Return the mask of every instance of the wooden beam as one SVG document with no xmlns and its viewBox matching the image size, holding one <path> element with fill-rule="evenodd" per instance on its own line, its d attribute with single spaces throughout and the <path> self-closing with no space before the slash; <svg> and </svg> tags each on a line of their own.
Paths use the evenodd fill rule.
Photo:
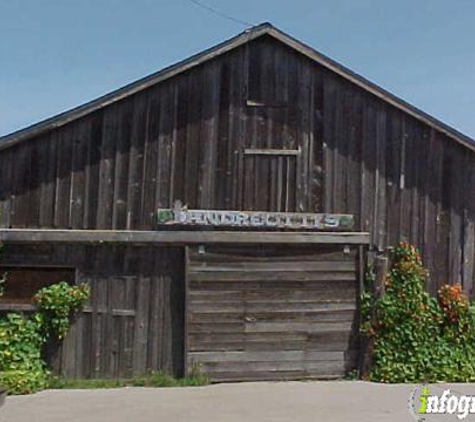
<svg viewBox="0 0 475 422">
<path fill-rule="evenodd" d="M 288 108 L 290 107 L 289 103 L 280 102 L 282 103 L 274 102 L 262 102 L 251 100 L 247 99 L 249 100 L 246 100 L 246 105 L 249 107 L 256 107 L 277 108 Z"/>
<path fill-rule="evenodd" d="M 202 244 L 211 243 L 234 244 L 330 244 L 355 245 L 364 245 L 369 243 L 369 233 L 361 232 L 277 232 L 261 231 L 168 231 L 86 230 L 25 229 L 0 229 L 0 241 L 4 243 L 107 243 L 168 244 Z"/>
<path fill-rule="evenodd" d="M 5 312 L 5 311 L 18 312 L 32 312 L 36 310 L 37 308 L 36 306 L 30 303 L 22 303 L 8 302 L 8 299 L 3 299 L 3 300 L 0 304 L 0 311 Z"/>
<path fill-rule="evenodd" d="M 374 269 L 375 277 L 374 281 L 370 286 L 370 291 L 372 294 L 375 301 L 380 300 L 384 294 L 386 280 L 388 276 L 389 266 L 389 261 L 387 257 L 383 256 L 377 256 L 375 259 L 373 269 Z M 366 336 L 361 338 L 360 371 L 360 377 L 364 380 L 369 380 L 371 368 L 373 364 L 375 340 L 374 336 Z M 371 326 L 375 326 L 377 322 L 377 317 L 375 314 L 374 309 L 371 309 L 371 319 L 370 317 Z"/>
<path fill-rule="evenodd" d="M 244 151 L 244 155 L 261 155 L 284 156 L 297 156 L 301 153 L 300 149 L 291 149 L 293 150 L 285 149 L 245 149 Z"/>
</svg>

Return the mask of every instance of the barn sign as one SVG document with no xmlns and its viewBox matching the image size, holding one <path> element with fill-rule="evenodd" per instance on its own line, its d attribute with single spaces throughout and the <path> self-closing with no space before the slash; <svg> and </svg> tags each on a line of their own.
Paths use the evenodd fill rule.
<svg viewBox="0 0 475 422">
<path fill-rule="evenodd" d="M 179 201 L 175 201 L 173 209 L 158 209 L 157 214 L 157 223 L 159 226 L 164 225 L 184 225 L 226 227 L 278 228 L 312 230 L 352 230 L 354 226 L 354 219 L 352 215 L 346 214 L 299 213 L 281 212 L 247 211 L 215 210 L 190 210 Z"/>
</svg>

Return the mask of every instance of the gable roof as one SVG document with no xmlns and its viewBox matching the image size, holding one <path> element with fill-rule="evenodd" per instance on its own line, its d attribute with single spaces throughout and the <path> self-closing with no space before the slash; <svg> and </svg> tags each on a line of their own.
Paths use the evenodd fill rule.
<svg viewBox="0 0 475 422">
<path fill-rule="evenodd" d="M 276 28 L 269 23 L 264 23 L 251 28 L 232 38 L 177 63 L 127 85 L 110 93 L 82 105 L 0 138 L 0 150 L 4 149 L 52 129 L 57 128 L 122 99 L 188 70 L 264 35 L 271 36 L 328 69 L 377 97 L 439 131 L 475 152 L 475 140 L 463 134 L 455 129 L 415 107 L 317 51 Z"/>
</svg>

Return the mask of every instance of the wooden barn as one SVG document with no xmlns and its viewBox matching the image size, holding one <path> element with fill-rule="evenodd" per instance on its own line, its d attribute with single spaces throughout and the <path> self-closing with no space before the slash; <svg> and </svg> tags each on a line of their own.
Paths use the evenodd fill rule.
<svg viewBox="0 0 475 422">
<path fill-rule="evenodd" d="M 39 287 L 62 280 L 90 283 L 93 295 L 60 349 L 51 358 L 51 366 L 64 376 L 80 378 L 125 377 L 161 369 L 177 376 L 198 367 L 217 380 L 286 379 L 341 376 L 356 366 L 358 355 L 358 300 L 367 250 L 382 250 L 404 238 L 420 247 L 430 272 L 429 290 L 434 293 L 443 282 L 459 283 L 472 295 L 475 245 L 475 142 L 286 34 L 266 22 L 208 50 L 93 101 L 0 139 L 0 239 L 5 245 L 0 268 L 9 272 L 6 295 L 0 302 L 0 310 L 31 311 L 30 297 Z"/>
</svg>

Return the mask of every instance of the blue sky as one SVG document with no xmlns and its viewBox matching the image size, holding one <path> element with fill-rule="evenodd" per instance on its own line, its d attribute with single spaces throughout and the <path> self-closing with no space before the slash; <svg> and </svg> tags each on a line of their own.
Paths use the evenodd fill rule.
<svg viewBox="0 0 475 422">
<path fill-rule="evenodd" d="M 0 0 L 0 135 L 4 135 L 92 99 L 213 45 L 242 31 L 244 26 L 215 15 L 187 0 Z M 298 0 L 288 1 L 274 0 L 199 0 L 234 17 L 256 24 L 268 21 L 397 95 L 470 136 L 475 137 L 475 0 Z"/>
</svg>

